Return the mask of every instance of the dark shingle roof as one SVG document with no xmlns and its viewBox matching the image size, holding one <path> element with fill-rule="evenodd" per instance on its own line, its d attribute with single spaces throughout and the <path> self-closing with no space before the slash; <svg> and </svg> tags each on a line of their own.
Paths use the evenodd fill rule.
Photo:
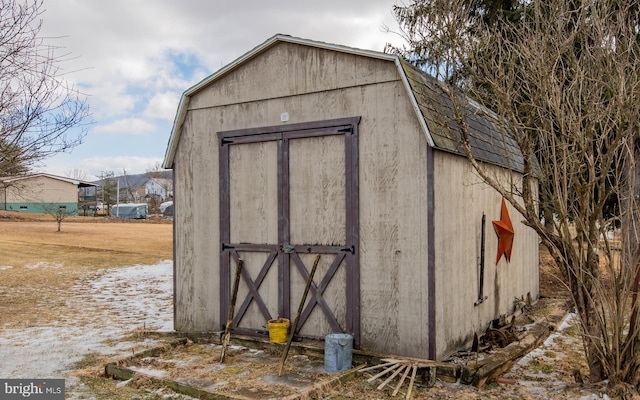
<svg viewBox="0 0 640 400">
<path fill-rule="evenodd" d="M 434 78 L 401 59 L 401 65 L 405 73 L 414 96 L 433 140 L 435 148 L 454 153 L 464 155 L 459 128 L 454 115 L 454 107 L 447 88 Z M 524 167 L 522 154 L 514 139 L 500 128 L 498 124 L 494 123 L 498 118 L 494 113 L 466 97 L 462 103 L 465 121 L 469 129 L 469 141 L 472 148 L 472 153 L 477 160 L 494 164 L 522 172 Z"/>
</svg>

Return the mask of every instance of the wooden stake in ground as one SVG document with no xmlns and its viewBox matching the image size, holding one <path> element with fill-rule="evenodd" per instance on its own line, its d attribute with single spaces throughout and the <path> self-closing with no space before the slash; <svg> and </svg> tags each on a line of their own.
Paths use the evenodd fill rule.
<svg viewBox="0 0 640 400">
<path fill-rule="evenodd" d="M 222 343 L 222 350 L 220 359 L 220 363 L 224 363 L 225 353 L 230 341 L 231 328 L 233 321 L 235 309 L 235 304 L 237 300 L 237 296 L 239 284 L 241 273 L 243 266 L 243 262 L 242 258 L 239 258 L 237 263 L 236 272 L 234 280 L 234 284 L 232 292 L 232 296 L 229 309 L 227 323 L 226 323 L 224 335 Z"/>
<path fill-rule="evenodd" d="M 294 321 L 291 327 L 287 343 L 284 350 L 278 372 L 278 376 L 281 376 L 284 365 L 296 330 L 300 315 L 301 315 L 306 299 L 309 290 L 320 258 L 320 253 L 315 258 L 312 269 L 307 280 L 306 284 L 301 301 L 298 308 Z"/>
</svg>

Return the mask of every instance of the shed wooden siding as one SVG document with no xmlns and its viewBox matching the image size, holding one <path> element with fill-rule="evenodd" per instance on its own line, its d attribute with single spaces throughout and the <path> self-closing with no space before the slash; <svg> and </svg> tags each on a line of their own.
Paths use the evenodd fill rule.
<svg viewBox="0 0 640 400">
<path fill-rule="evenodd" d="M 533 299 L 537 298 L 539 290 L 538 273 L 538 246 L 532 245 L 538 242 L 534 231 L 522 224 L 522 216 L 508 205 L 510 217 L 515 229 L 514 245 L 511 259 L 508 263 L 504 256 L 496 263 L 498 239 L 491 221 L 500 220 L 501 208 L 501 197 L 495 190 L 483 183 L 469 162 L 463 157 L 444 152 L 434 152 L 435 240 L 437 315 L 437 340 L 438 358 L 471 343 L 473 332 L 483 333 L 487 328 L 488 322 L 503 314 L 510 315 L 514 312 L 514 299 L 530 293 Z M 486 213 L 485 246 L 484 294 L 488 298 L 481 304 L 473 306 L 478 299 L 478 288 L 482 213 Z M 497 179 L 521 179 L 517 173 L 510 174 L 507 170 L 485 165 Z"/>
<path fill-rule="evenodd" d="M 219 197 L 217 181 L 218 173 L 218 144 L 215 132 L 210 131 L 214 121 L 209 118 L 206 110 L 190 111 L 184 124 L 179 148 L 175 155 L 174 178 L 175 199 L 174 204 L 174 260 L 175 297 L 174 314 L 174 323 L 176 331 L 195 332 L 205 332 L 219 330 L 219 273 L 218 266 L 220 249 L 219 228 Z"/>
<path fill-rule="evenodd" d="M 303 100 L 295 96 L 348 88 L 367 87 L 368 85 L 399 81 L 398 73 L 392 62 L 312 47 L 282 42 L 272 47 L 258 57 L 244 64 L 191 98 L 189 109 L 196 109 L 255 102 L 261 100 Z M 272 125 L 280 124 L 279 115 L 285 109 L 277 108 L 272 110 L 262 109 L 263 113 L 262 117 L 269 119 Z M 342 102 L 335 104 L 325 104 L 323 108 L 340 109 Z M 240 124 L 236 125 L 236 129 L 251 128 L 242 119 Z M 275 101 L 274 106 L 283 104 Z M 332 93 L 335 97 L 341 93 Z"/>
<path fill-rule="evenodd" d="M 207 331 L 221 329 L 218 305 L 220 240 L 219 236 L 218 149 L 215 132 L 237 129 L 280 125 L 280 114 L 288 111 L 292 123 L 362 116 L 359 129 L 360 241 L 361 332 L 362 349 L 426 357 L 428 350 L 427 293 L 427 192 L 426 171 L 427 143 L 394 63 L 389 61 L 280 42 L 192 96 L 175 156 L 176 228 L 176 329 L 182 331 Z M 272 223 L 263 218 L 258 208 L 232 217 L 242 226 L 251 226 L 248 217 L 265 228 L 248 234 L 257 235 L 256 240 L 273 241 Z M 268 298 L 277 283 L 269 278 L 261 289 Z M 273 207 L 273 194 L 260 193 L 265 208 Z M 264 168 L 261 179 L 272 180 L 273 170 Z M 263 326 L 266 322 L 255 312 L 252 324 Z M 297 307 L 296 293 L 292 293 L 292 310 Z M 252 150 L 259 156 L 263 143 Z M 331 333 L 319 330 L 315 335 Z M 305 237 L 304 230 L 299 230 L 300 237 Z M 293 215 L 303 210 L 292 210 Z"/>
</svg>

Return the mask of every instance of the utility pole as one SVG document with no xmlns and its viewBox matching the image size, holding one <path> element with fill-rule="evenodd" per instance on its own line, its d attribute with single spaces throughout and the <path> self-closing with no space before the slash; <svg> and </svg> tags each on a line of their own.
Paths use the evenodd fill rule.
<svg viewBox="0 0 640 400">
<path fill-rule="evenodd" d="M 119 217 L 119 205 L 120 197 L 119 193 L 120 189 L 120 183 L 119 178 L 118 176 L 117 183 L 117 187 L 116 202 L 117 200 L 116 209 L 116 217 Z"/>
</svg>

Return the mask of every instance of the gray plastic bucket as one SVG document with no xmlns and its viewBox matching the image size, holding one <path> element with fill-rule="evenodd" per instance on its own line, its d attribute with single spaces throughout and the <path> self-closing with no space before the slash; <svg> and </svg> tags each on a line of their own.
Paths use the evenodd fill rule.
<svg viewBox="0 0 640 400">
<path fill-rule="evenodd" d="M 337 333 L 332 334 L 326 334 L 325 339 L 324 368 L 328 372 L 338 372 L 350 369 L 352 365 L 352 356 L 353 338 L 350 334 Z"/>
</svg>

